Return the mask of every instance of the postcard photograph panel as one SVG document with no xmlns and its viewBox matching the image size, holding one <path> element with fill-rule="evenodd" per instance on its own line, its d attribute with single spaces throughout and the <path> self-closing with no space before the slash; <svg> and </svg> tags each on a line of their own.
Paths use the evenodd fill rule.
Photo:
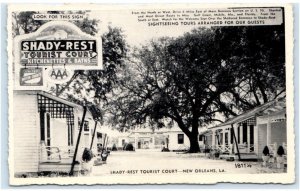
<svg viewBox="0 0 300 191">
<path fill-rule="evenodd" d="M 12 5 L 8 6 L 9 104 L 9 159 L 10 185 L 40 184 L 160 184 L 175 183 L 198 184 L 210 184 L 220 182 L 249 183 L 294 183 L 294 150 L 293 65 L 292 59 L 293 41 L 292 9 L 290 5 L 277 4 L 271 5 L 217 5 L 201 4 L 122 5 L 74 5 L 52 7 L 47 5 Z"/>
</svg>

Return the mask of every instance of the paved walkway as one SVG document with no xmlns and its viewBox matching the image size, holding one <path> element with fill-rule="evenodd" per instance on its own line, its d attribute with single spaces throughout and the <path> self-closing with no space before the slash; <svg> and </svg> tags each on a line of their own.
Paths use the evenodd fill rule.
<svg viewBox="0 0 300 191">
<path fill-rule="evenodd" d="M 231 173 L 242 174 L 247 173 L 251 174 L 256 173 L 260 173 L 264 172 L 260 162 L 236 162 L 238 161 L 231 162 L 217 159 L 219 160 L 208 159 L 203 153 L 195 154 L 180 154 L 173 152 L 164 152 L 149 150 L 139 150 L 134 152 L 126 151 L 121 151 L 111 152 L 111 153 L 107 160 L 107 163 L 99 166 L 94 166 L 93 171 L 93 176 L 98 176 L 110 174 L 122 174 L 126 175 L 137 174 L 160 174 L 173 173 L 177 174 L 182 173 Z"/>
</svg>

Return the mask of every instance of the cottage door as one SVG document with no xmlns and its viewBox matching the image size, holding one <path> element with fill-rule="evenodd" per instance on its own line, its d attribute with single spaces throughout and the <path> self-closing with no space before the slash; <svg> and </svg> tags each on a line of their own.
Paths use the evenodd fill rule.
<svg viewBox="0 0 300 191">
<path fill-rule="evenodd" d="M 42 145 L 45 150 L 41 151 L 45 154 L 43 161 L 49 161 L 50 159 L 51 153 L 51 149 L 49 147 L 51 143 L 50 135 L 50 122 L 51 118 L 50 113 L 46 113 L 45 111 L 41 111 L 40 116 L 41 137 Z M 46 148 L 47 147 L 49 148 Z"/>
</svg>

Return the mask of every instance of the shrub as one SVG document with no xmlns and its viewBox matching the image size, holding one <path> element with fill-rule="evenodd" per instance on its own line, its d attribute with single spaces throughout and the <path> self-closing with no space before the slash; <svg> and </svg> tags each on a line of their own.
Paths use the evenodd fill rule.
<svg viewBox="0 0 300 191">
<path fill-rule="evenodd" d="M 91 161 L 92 157 L 93 159 L 93 154 L 91 150 L 87 148 L 85 148 L 83 152 L 82 159 L 83 161 L 87 162 Z"/>
<path fill-rule="evenodd" d="M 266 145 L 263 150 L 263 154 L 266 156 L 268 156 L 270 154 L 269 151 L 268 147 Z"/>
<path fill-rule="evenodd" d="M 117 151 L 117 147 L 116 144 L 113 144 L 111 151 L 112 150 L 113 151 Z"/>
<path fill-rule="evenodd" d="M 214 154 L 216 158 L 219 158 L 220 154 L 219 150 L 218 152 L 217 150 Z"/>
<path fill-rule="evenodd" d="M 281 146 L 279 146 L 277 152 L 278 155 L 280 156 L 284 155 L 285 151 L 284 153 L 284 148 Z"/>
<path fill-rule="evenodd" d="M 162 148 L 162 152 L 170 152 L 170 150 L 168 148 L 164 147 Z"/>
<path fill-rule="evenodd" d="M 134 151 L 134 148 L 132 144 L 131 143 L 127 143 L 129 144 L 124 145 L 124 150 L 129 151 Z"/>
<path fill-rule="evenodd" d="M 211 148 L 210 150 L 210 148 L 205 148 L 204 151 L 204 153 L 210 153 Z"/>
</svg>

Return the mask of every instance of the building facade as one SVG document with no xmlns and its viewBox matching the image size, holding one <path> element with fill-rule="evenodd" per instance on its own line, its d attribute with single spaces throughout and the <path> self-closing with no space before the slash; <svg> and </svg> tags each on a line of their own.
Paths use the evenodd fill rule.
<svg viewBox="0 0 300 191">
<path fill-rule="evenodd" d="M 202 135 L 205 137 L 205 145 L 211 149 L 218 151 L 226 157 L 232 157 L 236 159 L 261 159 L 262 155 L 262 151 L 265 146 L 268 146 L 272 153 L 276 155 L 277 148 L 281 145 L 286 149 L 286 142 L 287 138 L 286 133 L 286 114 L 285 99 L 281 98 L 264 104 L 233 118 L 227 120 L 226 122 L 211 128 Z"/>
<path fill-rule="evenodd" d="M 13 118 L 13 129 L 12 127 L 13 141 L 12 146 L 14 149 L 13 159 L 14 157 L 14 170 L 15 174 L 30 173 L 34 173 L 46 171 L 52 171 L 69 172 L 74 157 L 77 162 L 75 166 L 75 171 L 80 169 L 80 165 L 81 158 L 84 148 L 91 148 L 95 153 L 97 150 L 97 140 L 92 142 L 94 130 L 97 126 L 92 116 L 91 112 L 87 111 L 84 120 L 82 132 L 81 131 L 77 155 L 74 156 L 75 147 L 80 133 L 80 124 L 83 119 L 83 107 L 79 105 L 57 97 L 42 91 L 14 91 L 13 98 L 13 109 L 15 110 Z"/>
</svg>

